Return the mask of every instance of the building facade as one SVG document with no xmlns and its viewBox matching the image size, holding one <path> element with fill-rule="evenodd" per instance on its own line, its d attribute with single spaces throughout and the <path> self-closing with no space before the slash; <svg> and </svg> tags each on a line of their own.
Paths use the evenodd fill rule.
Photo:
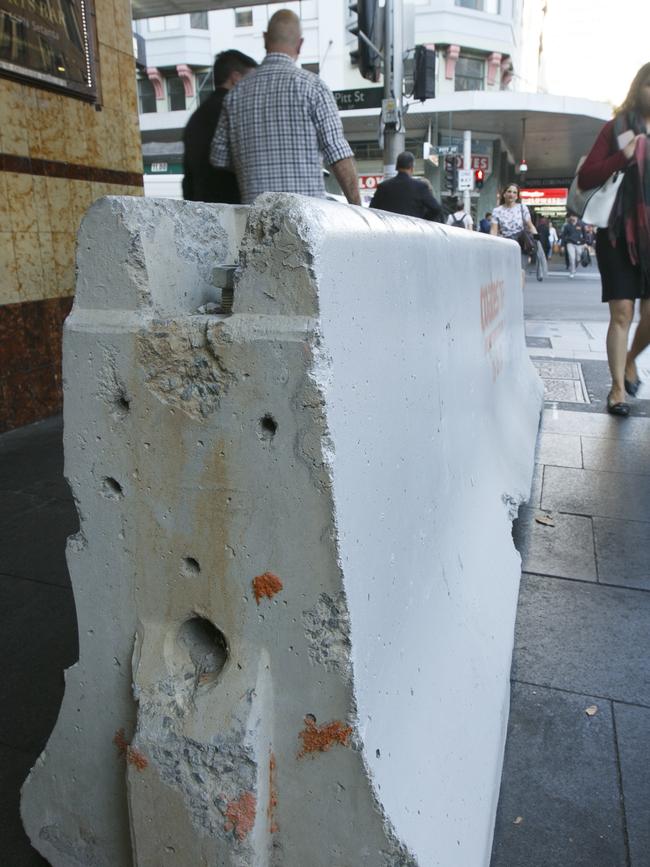
<svg viewBox="0 0 650 867">
<path fill-rule="evenodd" d="M 299 63 L 321 76 L 336 93 L 381 88 L 381 82 L 375 85 L 362 78 L 351 56 L 357 41 L 347 28 L 354 18 L 348 0 L 298 0 L 281 5 L 272 4 L 136 21 L 137 32 L 146 42 L 146 66 L 138 75 L 138 91 L 145 171 L 145 194 L 180 196 L 182 176 L 182 131 L 191 113 L 212 89 L 210 68 L 216 52 L 235 47 L 259 61 L 264 56 L 263 37 L 269 18 L 277 8 L 291 8 L 301 17 L 305 39 Z M 419 157 L 418 172 L 428 176 L 438 194 L 444 194 L 444 167 L 422 159 L 424 141 L 457 143 L 463 132 L 452 125 L 434 109 L 439 96 L 454 99 L 456 95 L 517 89 L 523 34 L 523 0 L 404 0 L 405 81 L 407 145 Z M 378 109 L 358 109 L 356 100 L 342 98 L 340 105 L 345 130 L 356 155 L 364 194 L 369 197 L 383 170 L 382 150 L 377 135 Z M 436 99 L 427 101 L 428 115 L 410 123 L 413 48 L 417 43 L 436 47 Z M 494 157 L 494 135 L 476 136 L 473 147 L 473 162 L 483 167 L 489 180 L 500 157 Z"/>
</svg>

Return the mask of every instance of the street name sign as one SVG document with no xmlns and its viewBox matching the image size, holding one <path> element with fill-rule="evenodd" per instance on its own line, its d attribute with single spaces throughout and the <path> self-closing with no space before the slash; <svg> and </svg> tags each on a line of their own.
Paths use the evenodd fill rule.
<svg viewBox="0 0 650 867">
<path fill-rule="evenodd" d="M 339 111 L 374 108 L 381 108 L 384 92 L 382 87 L 376 88 L 362 88 L 346 90 L 338 90 L 333 92 Z"/>
</svg>

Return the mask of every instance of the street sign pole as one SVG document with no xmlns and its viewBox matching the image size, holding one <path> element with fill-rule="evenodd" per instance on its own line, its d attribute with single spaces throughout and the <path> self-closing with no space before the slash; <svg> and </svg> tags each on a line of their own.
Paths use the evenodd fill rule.
<svg viewBox="0 0 650 867">
<path fill-rule="evenodd" d="M 471 146 L 471 131 L 465 130 L 464 132 L 463 149 L 463 169 L 472 171 Z M 470 189 L 464 189 L 463 194 L 463 208 L 465 213 L 469 214 L 471 209 Z"/>
<path fill-rule="evenodd" d="M 384 150 L 383 154 L 384 174 L 386 178 L 392 177 L 396 172 L 395 166 L 397 155 L 405 149 L 405 133 L 403 127 L 402 83 L 403 75 L 403 0 L 386 0 L 384 10 L 385 37 L 384 44 L 384 105 L 382 111 L 382 120 L 384 124 Z"/>
</svg>

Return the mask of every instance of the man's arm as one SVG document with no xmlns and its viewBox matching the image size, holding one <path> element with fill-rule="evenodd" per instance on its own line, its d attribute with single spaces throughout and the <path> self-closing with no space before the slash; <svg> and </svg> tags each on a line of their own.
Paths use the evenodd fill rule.
<svg viewBox="0 0 650 867">
<path fill-rule="evenodd" d="M 444 222 L 444 217 L 441 205 L 439 203 L 425 185 L 420 182 L 420 184 L 424 190 L 423 200 L 428 212 L 427 220 L 439 222 Z"/>
<path fill-rule="evenodd" d="M 348 202 L 357 205 L 361 204 L 356 167 L 352 157 L 348 157 L 333 163 L 330 167 L 334 174 Z"/>
<path fill-rule="evenodd" d="M 218 125 L 211 144 L 209 161 L 212 166 L 220 168 L 232 169 L 232 159 L 230 147 L 229 132 L 229 119 L 226 105 L 224 103 L 220 116 Z"/>
</svg>

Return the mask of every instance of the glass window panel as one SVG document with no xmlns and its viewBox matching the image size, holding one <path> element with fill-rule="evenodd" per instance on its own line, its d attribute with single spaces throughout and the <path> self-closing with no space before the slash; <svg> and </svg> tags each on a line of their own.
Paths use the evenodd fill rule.
<svg viewBox="0 0 650 867">
<path fill-rule="evenodd" d="M 235 12 L 235 26 L 239 28 L 240 27 L 247 27 L 253 25 L 253 9 L 237 9 Z"/>
<path fill-rule="evenodd" d="M 154 88 L 152 82 L 148 79 L 140 78 L 137 83 L 138 92 L 139 112 L 143 114 L 146 113 L 155 113 L 157 108 Z"/>
<path fill-rule="evenodd" d="M 167 78 L 167 83 L 168 105 L 170 111 L 186 110 L 186 102 L 184 86 L 182 80 L 177 76 Z"/>
<path fill-rule="evenodd" d="M 318 18 L 318 4 L 317 0 L 301 0 L 300 7 L 300 16 L 302 20 L 312 20 Z"/>
<path fill-rule="evenodd" d="M 208 30 L 208 15 L 207 11 L 196 12 L 190 13 L 190 27 L 193 29 L 199 29 Z"/>
<path fill-rule="evenodd" d="M 460 56 L 457 61 L 455 71 L 455 91 L 467 91 L 484 90 L 484 78 L 485 64 L 482 59 Z"/>
</svg>

